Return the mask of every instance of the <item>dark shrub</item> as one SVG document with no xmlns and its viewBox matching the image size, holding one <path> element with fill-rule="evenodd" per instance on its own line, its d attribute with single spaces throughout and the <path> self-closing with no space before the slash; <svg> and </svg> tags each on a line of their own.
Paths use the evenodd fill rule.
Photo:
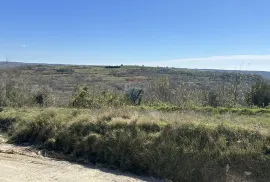
<svg viewBox="0 0 270 182">
<path fill-rule="evenodd" d="M 249 104 L 261 107 L 267 107 L 269 105 L 270 101 L 270 84 L 265 82 L 259 82 L 254 85 L 253 85 L 251 90 L 248 96 L 248 100 Z"/>
<path fill-rule="evenodd" d="M 142 89 L 132 88 L 133 89 L 129 89 L 126 94 L 128 98 L 131 102 L 133 105 L 140 105 L 141 101 L 144 91 Z"/>
</svg>

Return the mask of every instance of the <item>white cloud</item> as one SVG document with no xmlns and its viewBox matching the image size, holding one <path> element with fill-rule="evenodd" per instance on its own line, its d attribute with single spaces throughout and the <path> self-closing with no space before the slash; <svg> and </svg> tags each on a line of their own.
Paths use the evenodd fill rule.
<svg viewBox="0 0 270 182">
<path fill-rule="evenodd" d="M 199 58 L 187 58 L 171 60 L 164 61 L 150 62 L 144 64 L 144 65 L 151 66 L 165 66 L 174 67 L 191 68 L 212 69 L 232 69 L 253 70 L 257 70 L 270 71 L 270 55 L 231 55 L 229 56 L 215 56 Z"/>
<path fill-rule="evenodd" d="M 183 62 L 194 61 L 211 61 L 215 60 L 218 61 L 235 60 L 240 60 L 244 61 L 253 60 L 266 60 L 270 61 L 270 55 L 234 55 L 230 56 L 216 56 L 201 58 L 187 58 L 179 59 L 175 60 L 163 61 L 163 63 Z"/>
</svg>

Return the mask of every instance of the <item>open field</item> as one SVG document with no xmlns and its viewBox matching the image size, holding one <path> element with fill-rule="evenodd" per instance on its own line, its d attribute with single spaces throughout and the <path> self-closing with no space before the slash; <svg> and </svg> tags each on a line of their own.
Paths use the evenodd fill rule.
<svg viewBox="0 0 270 182">
<path fill-rule="evenodd" d="M 270 167 L 270 119 L 269 114 L 258 113 L 253 115 L 230 113 L 219 114 L 211 112 L 178 111 L 168 112 L 125 107 L 117 109 L 113 108 L 95 109 L 91 110 L 85 109 L 52 108 L 8 109 L 0 113 L 0 121 L 3 130 L 9 133 L 10 141 L 17 143 L 28 143 L 35 144 L 38 148 L 56 152 L 67 159 L 84 163 L 101 163 L 105 166 L 132 172 L 138 174 L 149 175 L 175 181 L 224 181 L 229 180 L 230 176 L 237 176 L 237 180 L 264 181 L 270 181 Z"/>
</svg>

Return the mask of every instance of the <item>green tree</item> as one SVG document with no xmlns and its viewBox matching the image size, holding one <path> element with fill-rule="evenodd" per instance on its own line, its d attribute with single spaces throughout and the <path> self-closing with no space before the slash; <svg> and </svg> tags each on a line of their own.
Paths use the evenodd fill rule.
<svg viewBox="0 0 270 182">
<path fill-rule="evenodd" d="M 269 106 L 270 102 L 270 84 L 264 81 L 265 82 L 259 82 L 252 86 L 252 88 L 249 94 L 248 95 L 248 103 L 251 105 L 253 105 L 261 107 L 265 107 Z"/>
<path fill-rule="evenodd" d="M 90 96 L 90 94 L 88 90 L 88 87 L 84 86 L 82 87 L 78 87 L 75 91 L 75 93 L 71 99 L 70 104 L 73 107 L 87 108 L 91 107 L 91 106 L 93 102 L 93 101 Z"/>
</svg>

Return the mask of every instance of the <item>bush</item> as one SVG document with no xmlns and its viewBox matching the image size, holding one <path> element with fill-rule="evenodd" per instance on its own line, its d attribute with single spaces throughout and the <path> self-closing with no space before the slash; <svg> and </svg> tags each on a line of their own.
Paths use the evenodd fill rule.
<svg viewBox="0 0 270 182">
<path fill-rule="evenodd" d="M 70 74 L 74 73 L 74 69 L 68 68 L 60 68 L 55 70 L 57 71 L 55 72 L 65 74 Z"/>
<path fill-rule="evenodd" d="M 251 105 L 253 105 L 261 107 L 265 107 L 269 106 L 270 102 L 270 84 L 269 84 L 265 82 L 259 82 L 252 86 L 252 88 L 249 94 L 248 95 L 248 103 Z"/>
<path fill-rule="evenodd" d="M 36 85 L 32 88 L 31 92 L 33 105 L 44 106 L 48 107 L 49 106 L 53 106 L 55 103 L 55 99 L 53 94 L 52 93 L 52 89 L 47 86 L 40 86 Z"/>
<path fill-rule="evenodd" d="M 109 91 L 101 91 L 100 89 L 98 93 L 94 92 L 90 92 L 88 87 L 86 86 L 82 86 L 84 87 L 79 87 L 76 89 L 74 94 L 70 100 L 70 104 L 68 104 L 72 107 L 83 108 L 98 108 L 112 106 L 116 107 L 125 105 L 126 103 L 127 105 L 127 100 L 124 94 L 119 94 Z"/>
<path fill-rule="evenodd" d="M 72 107 L 85 108 L 89 108 L 91 105 L 93 101 L 90 96 L 90 94 L 88 90 L 88 87 L 84 86 L 83 87 L 79 87 L 75 90 L 75 94 L 74 95 L 71 99 L 70 104 Z"/>
<path fill-rule="evenodd" d="M 140 105 L 141 103 L 142 98 L 144 91 L 142 89 L 132 88 L 133 89 L 129 89 L 126 94 L 126 95 L 133 105 Z"/>
<path fill-rule="evenodd" d="M 47 85 L 41 84 L 43 85 L 35 85 L 31 83 L 29 79 L 26 78 L 21 75 L 20 70 L 15 70 L 15 73 L 11 72 L 13 70 L 9 70 L 5 73 L 0 74 L 0 106 L 22 107 L 27 106 L 41 105 L 42 106 L 50 106 L 54 104 L 54 97 L 52 93 L 53 92 L 51 88 L 50 89 Z"/>
</svg>

